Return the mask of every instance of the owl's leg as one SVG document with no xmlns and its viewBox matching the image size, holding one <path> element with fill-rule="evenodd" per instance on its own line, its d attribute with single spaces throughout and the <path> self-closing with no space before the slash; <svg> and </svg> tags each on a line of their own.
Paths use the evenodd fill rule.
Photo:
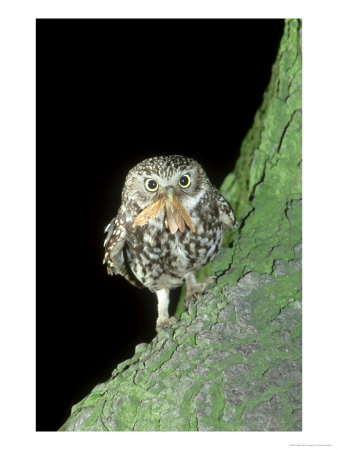
<svg viewBox="0 0 338 450">
<path fill-rule="evenodd" d="M 179 321 L 174 317 L 169 317 L 168 306 L 169 308 L 169 289 L 162 289 L 156 292 L 158 303 L 158 317 L 156 323 L 156 329 L 157 333 L 158 333 L 165 328 L 169 327 L 173 325 Z"/>
<path fill-rule="evenodd" d="M 197 283 L 194 273 L 190 273 L 185 276 L 186 288 L 186 296 L 184 300 L 186 307 L 188 307 L 191 302 L 197 300 L 201 297 L 205 290 L 208 285 L 213 282 L 216 277 L 215 276 L 211 276 L 207 277 L 205 281 L 201 283 Z"/>
</svg>

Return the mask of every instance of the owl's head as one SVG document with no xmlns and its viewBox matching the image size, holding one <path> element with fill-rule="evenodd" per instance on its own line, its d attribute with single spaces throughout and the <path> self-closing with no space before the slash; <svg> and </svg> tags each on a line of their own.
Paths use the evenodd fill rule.
<svg viewBox="0 0 338 450">
<path fill-rule="evenodd" d="M 193 159 L 179 155 L 170 155 L 168 156 L 160 156 L 147 159 L 141 162 L 128 172 L 122 194 L 123 200 L 131 199 L 135 201 L 140 208 L 145 208 L 162 196 L 171 192 L 182 202 L 183 206 L 189 210 L 193 208 L 198 201 L 201 194 L 205 189 L 212 186 L 205 172 L 199 163 Z"/>
<path fill-rule="evenodd" d="M 166 225 L 172 233 L 178 230 L 184 231 L 185 227 L 184 223 L 194 231 L 194 227 L 189 212 L 192 211 L 207 188 L 212 186 L 205 172 L 198 162 L 191 158 L 179 155 L 171 155 L 169 156 L 160 156 L 147 159 L 138 164 L 128 173 L 122 195 L 123 202 L 128 202 L 132 201 L 134 206 L 136 206 L 142 211 L 135 223 L 137 225 L 144 225 L 148 223 L 148 219 L 153 220 L 164 207 L 166 214 Z"/>
</svg>

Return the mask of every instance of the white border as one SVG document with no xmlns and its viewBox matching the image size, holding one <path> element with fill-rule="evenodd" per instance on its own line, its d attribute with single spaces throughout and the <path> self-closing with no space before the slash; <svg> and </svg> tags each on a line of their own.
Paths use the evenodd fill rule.
<svg viewBox="0 0 338 450">
<path fill-rule="evenodd" d="M 337 448 L 337 333 L 337 227 L 337 156 L 338 98 L 337 94 L 338 14 L 336 1 L 289 0 L 277 3 L 272 1 L 175 1 L 80 1 L 66 0 L 51 1 L 5 0 L 0 3 L 0 44 L 1 48 L 0 95 L 0 140 L 1 260 L 1 309 L 0 318 L 1 370 L 1 420 L 0 447 L 6 450 L 19 449 L 122 449 L 188 448 L 205 449 L 212 445 L 213 449 L 287 449 L 292 444 L 315 446 L 329 444 Z M 303 431 L 298 433 L 224 433 L 35 433 L 35 208 L 35 18 L 173 17 L 280 18 L 300 16 L 303 20 L 304 88 L 304 151 L 304 345 L 304 412 Z"/>
</svg>

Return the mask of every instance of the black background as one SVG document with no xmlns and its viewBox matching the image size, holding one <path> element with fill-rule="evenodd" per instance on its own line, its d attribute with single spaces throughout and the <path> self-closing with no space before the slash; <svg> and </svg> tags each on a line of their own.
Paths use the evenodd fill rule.
<svg viewBox="0 0 338 450">
<path fill-rule="evenodd" d="M 142 342 L 150 342 L 154 336 L 157 313 L 156 296 L 145 290 L 136 289 L 119 276 L 109 277 L 102 263 L 105 226 L 117 212 L 124 180 L 129 169 L 146 157 L 176 153 L 194 157 L 202 164 L 214 184 L 219 187 L 226 174 L 233 169 L 241 143 L 251 125 L 269 79 L 283 30 L 283 20 L 137 20 L 39 20 L 37 26 L 37 425 L 39 431 L 57 430 L 69 415 L 71 406 L 82 399 L 97 384 L 106 380 L 118 363 L 133 356 L 135 346 Z"/>
</svg>

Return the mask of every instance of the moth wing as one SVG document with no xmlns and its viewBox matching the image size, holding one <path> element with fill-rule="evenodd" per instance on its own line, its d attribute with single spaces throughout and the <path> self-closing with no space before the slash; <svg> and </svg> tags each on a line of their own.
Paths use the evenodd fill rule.
<svg viewBox="0 0 338 450">
<path fill-rule="evenodd" d="M 194 232 L 195 232 L 195 227 L 193 222 L 189 214 L 184 207 L 178 198 L 176 197 L 174 201 L 174 205 L 177 209 L 179 213 L 188 227 Z"/>
<path fill-rule="evenodd" d="M 137 226 L 144 225 L 148 223 L 149 219 L 153 221 L 162 209 L 164 205 L 164 198 L 161 198 L 161 199 L 153 203 L 144 209 L 135 219 L 134 224 Z"/>
<path fill-rule="evenodd" d="M 185 222 L 183 218 L 179 212 L 176 207 L 173 207 L 173 214 L 177 225 L 179 230 L 182 232 L 186 231 L 185 230 Z"/>
<path fill-rule="evenodd" d="M 166 201 L 166 209 L 167 223 L 171 234 L 173 234 L 178 230 L 178 226 L 174 216 L 172 208 L 168 201 L 167 203 Z"/>
</svg>

